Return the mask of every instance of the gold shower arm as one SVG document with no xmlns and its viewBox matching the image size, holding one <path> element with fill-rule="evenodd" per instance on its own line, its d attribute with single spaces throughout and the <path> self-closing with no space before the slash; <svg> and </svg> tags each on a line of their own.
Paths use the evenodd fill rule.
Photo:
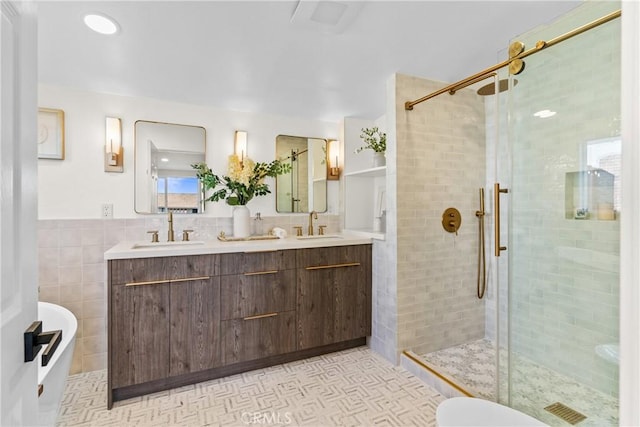
<svg viewBox="0 0 640 427">
<path fill-rule="evenodd" d="M 413 106 L 440 95 L 446 92 L 453 94 L 458 90 L 489 77 L 496 71 L 511 64 L 515 60 L 520 60 L 533 54 L 587 31 L 613 20 L 621 16 L 621 10 L 617 10 L 600 18 L 547 41 L 538 41 L 535 47 L 515 55 L 504 61 L 441 89 L 414 101 L 409 101 L 405 102 L 405 110 L 413 110 Z"/>
</svg>

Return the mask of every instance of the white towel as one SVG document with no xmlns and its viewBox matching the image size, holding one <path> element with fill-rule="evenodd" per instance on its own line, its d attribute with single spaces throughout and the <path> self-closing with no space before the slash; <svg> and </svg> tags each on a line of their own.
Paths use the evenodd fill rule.
<svg viewBox="0 0 640 427">
<path fill-rule="evenodd" d="M 287 233 L 286 230 L 283 229 L 278 227 L 274 227 L 272 231 L 275 236 L 281 239 L 283 239 L 287 237 Z"/>
</svg>

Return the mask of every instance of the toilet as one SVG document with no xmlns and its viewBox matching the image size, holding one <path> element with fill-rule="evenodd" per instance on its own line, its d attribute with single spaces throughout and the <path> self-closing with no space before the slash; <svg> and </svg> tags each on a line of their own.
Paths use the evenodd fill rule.
<svg viewBox="0 0 640 427">
<path fill-rule="evenodd" d="M 486 426 L 509 426 L 513 427 L 528 426 L 544 426 L 548 427 L 548 425 L 530 416 L 503 405 L 490 401 L 478 398 L 464 397 L 455 397 L 446 400 L 439 405 L 436 412 L 436 424 L 440 427 L 469 426 L 475 426 L 479 427 Z"/>
</svg>

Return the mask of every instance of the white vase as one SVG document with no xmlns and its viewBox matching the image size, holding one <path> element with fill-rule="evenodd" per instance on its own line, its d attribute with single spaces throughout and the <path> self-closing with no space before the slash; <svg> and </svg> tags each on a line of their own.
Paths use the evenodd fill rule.
<svg viewBox="0 0 640 427">
<path fill-rule="evenodd" d="M 373 167 L 378 167 L 385 166 L 386 164 L 386 160 L 385 153 L 383 152 L 374 152 L 373 161 Z"/>
<path fill-rule="evenodd" d="M 250 212 L 246 205 L 240 205 L 234 207 L 233 212 L 233 237 L 240 238 L 244 238 L 249 237 L 251 233 L 250 220 Z"/>
</svg>

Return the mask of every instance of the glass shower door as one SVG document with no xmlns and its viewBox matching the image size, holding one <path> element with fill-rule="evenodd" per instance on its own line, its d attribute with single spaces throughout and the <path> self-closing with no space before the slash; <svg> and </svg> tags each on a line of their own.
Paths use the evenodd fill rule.
<svg viewBox="0 0 640 427">
<path fill-rule="evenodd" d="M 617 425 L 618 407 L 619 234 L 620 200 L 620 23 L 619 18 L 526 58 L 524 72 L 514 77 L 518 84 L 508 92 L 507 111 L 508 168 L 511 172 L 510 182 L 501 183 L 510 193 L 499 195 L 508 206 L 508 216 L 504 222 L 508 228 L 508 249 L 499 259 L 508 258 L 508 356 L 501 359 L 501 370 L 508 371 L 508 385 L 500 400 L 551 425 L 580 422 L 584 425 Z M 520 40 L 530 47 L 538 40 L 547 40 L 615 10 L 620 4 L 605 2 L 589 2 L 550 26 L 522 36 Z"/>
</svg>

